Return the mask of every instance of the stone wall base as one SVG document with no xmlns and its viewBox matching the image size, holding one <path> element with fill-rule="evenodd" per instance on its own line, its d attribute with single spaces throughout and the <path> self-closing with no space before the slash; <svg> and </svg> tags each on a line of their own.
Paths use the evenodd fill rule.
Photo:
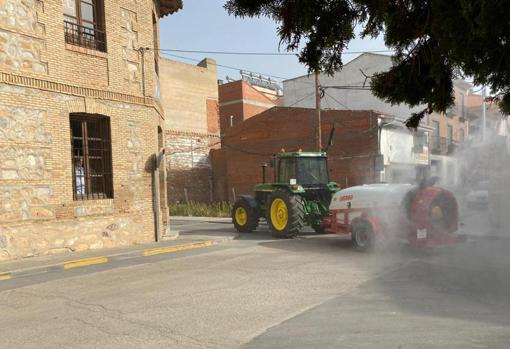
<svg viewBox="0 0 510 349">
<path fill-rule="evenodd" d="M 126 246 L 134 244 L 147 243 L 154 241 L 154 237 L 146 233 L 154 230 L 143 216 L 106 216 L 94 218 L 62 220 L 0 227 L 0 260 L 49 255 L 58 253 L 79 251 Z"/>
</svg>

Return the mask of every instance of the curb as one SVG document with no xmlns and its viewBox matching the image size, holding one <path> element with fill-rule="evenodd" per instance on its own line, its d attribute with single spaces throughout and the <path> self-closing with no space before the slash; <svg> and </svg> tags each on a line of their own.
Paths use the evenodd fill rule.
<svg viewBox="0 0 510 349">
<path fill-rule="evenodd" d="M 106 257 L 91 257 L 93 258 L 80 259 L 69 262 L 63 264 L 63 269 L 70 269 L 88 266 L 90 265 L 103 264 L 108 262 L 108 258 Z"/>
<path fill-rule="evenodd" d="M 225 223 L 232 222 L 232 218 L 230 217 L 208 217 L 186 216 L 170 216 L 170 226 L 172 226 L 172 221 L 178 221 L 199 222 L 220 223 Z"/>
<path fill-rule="evenodd" d="M 40 267 L 32 267 L 4 272 L 0 272 L 0 282 L 14 279 L 18 277 L 25 277 L 31 275 L 39 274 L 50 271 L 61 270 L 67 270 L 97 265 L 106 264 L 120 258 L 122 260 L 141 257 L 143 258 L 165 254 L 174 253 L 184 251 L 209 247 L 239 238 L 239 234 L 235 234 L 231 236 L 215 239 L 185 243 L 171 246 L 143 249 L 139 250 L 94 257 L 70 260 L 55 264 L 50 264 Z"/>
<path fill-rule="evenodd" d="M 208 241 L 193 243 L 179 245 L 160 248 L 147 249 L 143 251 L 142 255 L 145 256 L 149 256 L 168 253 L 176 252 L 186 250 L 201 248 L 208 247 L 214 244 L 213 240 L 208 240 Z"/>
</svg>

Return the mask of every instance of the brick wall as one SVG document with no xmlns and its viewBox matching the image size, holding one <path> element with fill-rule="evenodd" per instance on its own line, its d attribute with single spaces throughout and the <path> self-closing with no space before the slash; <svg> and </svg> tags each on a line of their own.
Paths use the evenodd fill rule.
<svg viewBox="0 0 510 349">
<path fill-rule="evenodd" d="M 183 202 L 187 199 L 193 201 L 210 202 L 212 198 L 212 170 L 209 155 L 210 149 L 219 147 L 219 122 L 218 91 L 216 65 L 212 59 L 205 59 L 196 66 L 166 59 L 161 59 L 161 68 L 162 104 L 166 117 L 166 142 L 167 154 L 166 161 L 168 177 L 167 188 L 169 203 Z"/>
<path fill-rule="evenodd" d="M 271 155 L 279 151 L 283 148 L 287 151 L 316 151 L 316 146 L 314 140 L 316 115 L 314 109 L 276 107 L 253 117 L 234 127 L 223 137 L 222 148 L 213 156 L 214 184 L 216 195 L 233 199 L 233 195 L 250 194 L 254 185 L 262 180 L 261 164 L 270 161 Z M 349 186 L 377 181 L 374 169 L 374 161 L 378 151 L 377 118 L 371 111 L 322 111 L 322 125 L 323 145 L 327 143 L 332 124 L 336 122 L 336 130 L 332 145 L 329 150 L 329 163 L 330 179 L 337 182 L 342 186 Z M 267 167 L 267 178 L 272 180 L 272 169 Z"/>
<path fill-rule="evenodd" d="M 277 101 L 269 98 L 263 93 L 258 90 L 247 82 L 242 80 L 239 80 L 220 85 L 218 86 L 219 95 L 219 104 L 220 126 L 221 134 L 226 134 L 231 127 L 239 124 L 255 115 L 256 115 L 277 105 Z"/>
<path fill-rule="evenodd" d="M 207 124 L 207 132 L 210 133 L 215 134 L 219 134 L 220 129 L 219 120 L 219 107 L 218 100 L 216 99 L 207 99 L 206 102 Z"/>
<path fill-rule="evenodd" d="M 161 84 L 162 106 L 165 112 L 165 119 L 166 129 L 177 131 L 207 133 L 208 131 L 208 100 L 214 101 L 218 101 L 217 71 L 215 62 L 210 59 L 205 59 L 198 65 L 193 65 L 162 58 L 160 62 L 160 76 Z"/>
<path fill-rule="evenodd" d="M 158 128 L 163 126 L 161 109 L 154 103 L 153 94 L 156 77 L 151 52 L 145 56 L 146 70 L 143 76 L 147 90 L 143 95 L 141 70 L 131 68 L 130 63 L 141 63 L 141 58 L 133 52 L 138 46 L 149 47 L 153 45 L 152 16 L 160 10 L 149 0 L 136 1 L 124 0 L 105 1 L 107 52 L 100 52 L 66 44 L 64 38 L 62 1 L 2 0 L 0 7 L 0 260 L 37 255 L 140 243 L 154 240 L 154 220 L 151 190 L 151 158 L 158 149 Z M 109 116 L 111 131 L 113 186 L 113 199 L 77 201 L 73 199 L 70 117 L 71 113 Z M 162 217 L 161 223 L 167 221 L 166 196 L 159 209 Z"/>
<path fill-rule="evenodd" d="M 191 201 L 208 202 L 212 201 L 212 169 L 209 155 L 211 147 L 211 143 L 219 142 L 218 136 L 211 134 L 204 134 L 187 132 L 167 131 L 166 135 L 167 159 L 167 168 L 168 182 L 167 189 L 170 203 L 181 202 L 185 202 L 186 198 Z"/>
</svg>

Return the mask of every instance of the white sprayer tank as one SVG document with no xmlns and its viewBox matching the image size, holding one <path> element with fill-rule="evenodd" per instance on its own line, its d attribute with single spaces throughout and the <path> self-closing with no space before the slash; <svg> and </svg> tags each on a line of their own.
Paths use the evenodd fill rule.
<svg viewBox="0 0 510 349">
<path fill-rule="evenodd" d="M 396 207 L 401 205 L 406 196 L 415 186 L 411 184 L 371 184 L 352 187 L 341 190 L 334 194 L 330 206 L 330 210 L 356 209 L 385 207 Z"/>
</svg>

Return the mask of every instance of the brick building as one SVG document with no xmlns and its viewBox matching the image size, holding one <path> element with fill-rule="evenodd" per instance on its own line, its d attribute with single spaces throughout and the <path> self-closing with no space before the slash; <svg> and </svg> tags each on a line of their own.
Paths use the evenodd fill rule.
<svg viewBox="0 0 510 349">
<path fill-rule="evenodd" d="M 191 201 L 209 202 L 213 200 L 212 171 L 209 155 L 210 148 L 219 147 L 220 140 L 219 133 L 217 68 L 214 60 L 206 58 L 197 65 L 192 65 L 166 59 L 160 59 L 160 74 L 162 97 L 162 105 L 165 112 L 165 126 L 167 154 L 168 196 L 170 202 L 186 201 L 186 195 Z"/>
<path fill-rule="evenodd" d="M 394 116 L 401 120 L 406 120 L 413 113 L 423 110 L 426 106 L 422 105 L 410 107 L 406 104 L 399 104 L 393 105 L 378 98 L 368 89 L 354 88 L 366 86 L 366 76 L 371 76 L 380 72 L 387 71 L 392 67 L 393 63 L 391 56 L 371 53 L 364 53 L 343 66 L 342 70 L 331 76 L 324 74 L 320 75 L 321 86 L 325 89 L 325 94 L 321 102 L 323 108 L 328 108 L 342 110 L 376 110 L 385 114 Z M 439 176 L 441 185 L 459 185 L 460 170 L 454 155 L 455 149 L 462 144 L 469 134 L 469 125 L 462 113 L 464 108 L 453 108 L 447 113 L 433 113 L 424 120 L 422 124 L 433 129 L 429 144 L 431 154 L 431 171 L 433 175 Z M 306 75 L 284 81 L 283 85 L 284 95 L 282 106 L 294 106 L 311 108 L 315 106 L 315 90 L 314 76 Z M 461 80 L 455 80 L 454 89 L 457 105 L 462 105 L 462 101 L 468 89 L 472 86 Z"/>
<path fill-rule="evenodd" d="M 278 105 L 281 98 L 281 92 L 271 85 L 262 86 L 262 78 L 252 78 L 247 74 L 242 74 L 243 79 L 222 84 L 219 85 L 219 103 L 220 125 L 221 134 L 228 132 L 228 129 L 248 119 L 253 116 Z"/>
<path fill-rule="evenodd" d="M 182 7 L 181 0 L 109 0 L 2 0 L 0 4 L 0 260 L 5 259 L 154 241 L 156 226 L 164 230 L 168 215 L 164 188 L 160 188 L 159 206 L 151 193 L 154 155 L 163 147 L 163 112 L 158 100 L 158 58 L 152 52 L 138 48 L 158 46 L 158 20 Z M 165 172 L 160 170 L 158 184 L 164 185 Z"/>
<path fill-rule="evenodd" d="M 372 111 L 325 110 L 321 114 L 322 143 L 327 144 L 331 129 L 335 125 L 333 144 L 328 151 L 328 159 L 330 179 L 345 187 L 367 183 L 380 182 L 385 175 L 396 181 L 406 182 L 415 179 L 418 171 L 427 169 L 429 164 L 428 149 L 411 133 L 397 123 L 392 123 L 388 117 Z M 315 151 L 316 114 L 314 109 L 302 108 L 276 107 L 258 114 L 231 128 L 222 138 L 222 149 L 213 151 L 215 184 L 218 189 L 217 195 L 223 199 L 233 200 L 235 196 L 251 193 L 254 185 L 262 181 L 261 168 L 262 163 L 269 163 L 272 155 L 283 148 L 287 151 Z M 272 178 L 272 170 L 268 167 L 267 178 Z M 431 130 L 422 128 L 423 133 Z M 381 153 L 385 160 L 381 162 Z"/>
</svg>

